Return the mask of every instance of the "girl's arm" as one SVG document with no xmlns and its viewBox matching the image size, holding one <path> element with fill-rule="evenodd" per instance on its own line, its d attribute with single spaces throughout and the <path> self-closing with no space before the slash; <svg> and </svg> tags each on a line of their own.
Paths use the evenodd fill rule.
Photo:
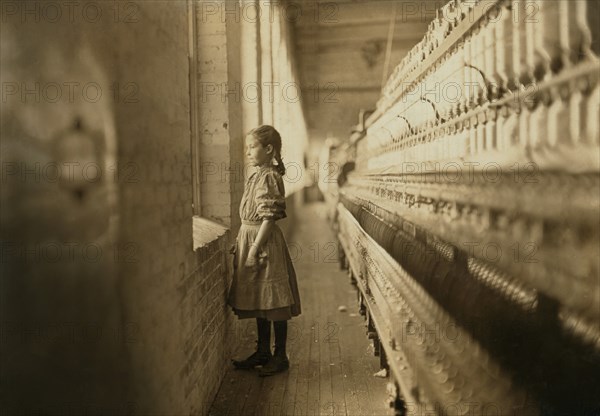
<svg viewBox="0 0 600 416">
<path fill-rule="evenodd" d="M 255 257 L 258 251 L 263 245 L 268 238 L 276 221 L 272 220 L 263 220 L 263 221 L 260 227 L 257 235 L 254 242 L 250 247 L 248 257 L 252 258 Z"/>
</svg>

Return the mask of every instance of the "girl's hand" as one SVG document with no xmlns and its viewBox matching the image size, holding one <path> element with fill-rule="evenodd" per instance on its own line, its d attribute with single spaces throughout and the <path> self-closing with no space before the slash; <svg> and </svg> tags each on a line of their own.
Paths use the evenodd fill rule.
<svg viewBox="0 0 600 416">
<path fill-rule="evenodd" d="M 252 247 L 249 252 L 245 263 L 245 267 L 253 269 L 253 271 L 257 271 L 262 268 L 266 267 L 267 257 L 268 257 L 266 252 L 262 251 L 259 253 Z"/>
<path fill-rule="evenodd" d="M 257 258 L 255 253 L 251 251 L 248 256 L 245 262 L 245 267 L 252 269 L 257 269 L 258 264 L 257 263 Z"/>
<path fill-rule="evenodd" d="M 268 256 L 266 252 L 264 251 L 263 251 L 259 253 L 257 257 L 257 263 L 258 263 L 257 267 L 260 269 L 265 268 L 267 264 Z"/>
</svg>

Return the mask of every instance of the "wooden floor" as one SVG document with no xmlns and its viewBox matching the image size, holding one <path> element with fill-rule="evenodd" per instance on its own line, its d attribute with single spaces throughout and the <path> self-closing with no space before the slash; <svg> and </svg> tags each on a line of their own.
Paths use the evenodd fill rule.
<svg viewBox="0 0 600 416">
<path fill-rule="evenodd" d="M 363 317 L 358 314 L 356 291 L 345 272 L 338 269 L 336 240 L 325 219 L 325 207 L 321 202 L 305 205 L 299 213 L 299 222 L 294 235 L 288 242 L 298 277 L 303 313 L 289 321 L 287 352 L 290 360 L 290 370 L 267 378 L 258 377 L 258 369 L 251 371 L 228 369 L 209 414 L 213 416 L 267 416 L 290 415 L 300 416 L 327 415 L 357 415 L 365 416 L 393 414 L 387 402 L 386 386 L 388 379 L 373 376 L 379 369 L 379 358 L 373 355 L 373 348 L 367 337 Z M 246 344 L 240 348 L 235 358 L 243 358 L 255 349 L 255 324 L 253 320 L 245 320 L 248 325 Z M 348 308 L 346 312 L 337 311 L 342 304 Z"/>
</svg>

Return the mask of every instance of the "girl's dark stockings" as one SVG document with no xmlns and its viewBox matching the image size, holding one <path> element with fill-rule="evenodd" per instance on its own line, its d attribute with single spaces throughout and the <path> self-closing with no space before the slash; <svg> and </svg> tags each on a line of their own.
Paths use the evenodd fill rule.
<svg viewBox="0 0 600 416">
<path fill-rule="evenodd" d="M 258 351 L 263 352 L 270 352 L 271 327 L 271 322 L 266 319 L 262 318 L 256 318 L 257 325 L 258 341 Z"/>
<path fill-rule="evenodd" d="M 262 352 L 270 351 L 271 327 L 271 321 L 263 318 L 256 318 L 258 337 L 258 350 Z M 286 356 L 286 353 L 287 329 L 288 329 L 287 320 L 280 321 L 273 321 L 275 336 L 275 354 Z"/>
<path fill-rule="evenodd" d="M 280 321 L 273 321 L 275 334 L 275 355 L 286 356 L 286 352 L 287 330 L 288 326 L 287 324 L 287 320 Z"/>
</svg>

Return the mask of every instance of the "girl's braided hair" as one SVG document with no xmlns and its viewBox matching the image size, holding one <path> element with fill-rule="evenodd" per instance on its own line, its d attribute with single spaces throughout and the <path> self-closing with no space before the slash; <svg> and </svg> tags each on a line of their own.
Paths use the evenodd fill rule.
<svg viewBox="0 0 600 416">
<path fill-rule="evenodd" d="M 282 142 L 281 137 L 277 130 L 273 127 L 269 125 L 262 125 L 251 130 L 248 134 L 253 136 L 260 142 L 263 147 L 265 147 L 269 144 L 273 146 L 273 155 L 277 164 L 274 166 L 278 173 L 283 176 L 286 171 L 281 155 Z"/>
</svg>

